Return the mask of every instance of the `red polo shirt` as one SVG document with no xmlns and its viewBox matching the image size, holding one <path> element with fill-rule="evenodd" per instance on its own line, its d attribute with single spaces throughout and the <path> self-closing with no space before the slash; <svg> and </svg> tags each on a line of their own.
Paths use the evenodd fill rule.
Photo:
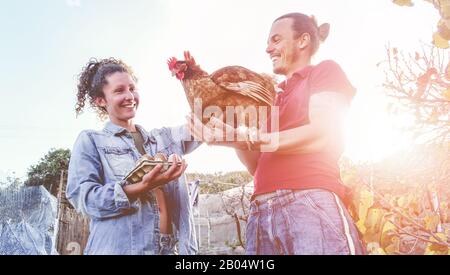
<svg viewBox="0 0 450 275">
<path fill-rule="evenodd" d="M 293 154 L 261 153 L 254 179 L 255 188 L 254 195 L 258 195 L 275 191 L 279 189 L 312 189 L 317 188 L 329 190 L 337 194 L 341 199 L 345 199 L 346 189 L 341 183 L 338 161 L 344 149 L 344 142 L 341 138 L 336 137 L 333 150 L 306 154 Z M 308 66 L 294 73 L 292 77 L 278 86 L 284 91 L 277 95 L 274 106 L 279 106 L 279 131 L 295 128 L 309 123 L 308 110 L 309 100 L 312 94 L 325 91 L 342 93 L 348 96 L 350 102 L 356 91 L 339 65 L 335 61 L 327 60 L 315 66 Z M 269 118 L 269 129 L 271 130 Z"/>
</svg>

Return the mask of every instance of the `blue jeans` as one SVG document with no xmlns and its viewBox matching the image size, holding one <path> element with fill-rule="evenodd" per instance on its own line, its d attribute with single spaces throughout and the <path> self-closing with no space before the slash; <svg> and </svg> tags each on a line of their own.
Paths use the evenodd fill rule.
<svg viewBox="0 0 450 275">
<path fill-rule="evenodd" d="M 256 199 L 251 202 L 250 213 L 247 224 L 246 235 L 247 242 L 246 253 L 250 255 L 268 255 L 333 254 L 363 254 L 363 250 L 356 227 L 350 216 L 341 201 L 334 193 L 319 189 L 312 189 L 308 190 L 278 190 L 270 197 L 260 200 Z"/>
</svg>

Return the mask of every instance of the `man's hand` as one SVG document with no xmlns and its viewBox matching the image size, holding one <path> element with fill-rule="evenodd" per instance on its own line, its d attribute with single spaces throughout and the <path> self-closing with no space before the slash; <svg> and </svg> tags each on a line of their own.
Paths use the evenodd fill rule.
<svg viewBox="0 0 450 275">
<path fill-rule="evenodd" d="M 271 135 L 266 133 L 261 133 L 258 129 L 254 128 L 241 127 L 235 128 L 223 122 L 223 116 L 218 118 L 212 117 L 209 122 L 205 125 L 196 117 L 191 114 L 187 119 L 191 135 L 197 140 L 202 141 L 210 145 L 215 145 L 231 147 L 239 150 L 256 151 L 260 151 L 263 146 L 269 147 L 271 143 Z"/>
</svg>

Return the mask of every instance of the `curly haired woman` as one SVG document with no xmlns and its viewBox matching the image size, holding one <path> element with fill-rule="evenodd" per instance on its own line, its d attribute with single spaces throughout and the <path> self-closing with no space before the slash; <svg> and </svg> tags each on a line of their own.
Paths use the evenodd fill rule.
<svg viewBox="0 0 450 275">
<path fill-rule="evenodd" d="M 84 254 L 175 254 L 175 242 L 179 239 L 179 254 L 195 254 L 197 249 L 190 201 L 184 175 L 187 165 L 180 156 L 193 151 L 201 143 L 190 141 L 191 137 L 185 125 L 180 127 L 155 129 L 149 132 L 133 121 L 139 106 L 139 94 L 137 90 L 137 80 L 130 67 L 121 61 L 111 58 L 98 61 L 94 59 L 89 62 L 80 75 L 78 87 L 76 111 L 77 115 L 83 112 L 87 99 L 90 106 L 96 110 L 100 118 L 110 118 L 102 131 L 86 130 L 81 132 L 75 143 L 70 160 L 66 196 L 77 210 L 89 216 L 91 220 L 89 237 Z M 127 173 L 133 169 L 137 160 L 144 154 L 153 156 L 159 152 L 169 156 L 175 161 L 165 172 L 160 164 L 144 176 L 141 182 L 131 185 L 124 179 Z M 175 162 L 182 162 L 179 167 Z"/>
</svg>

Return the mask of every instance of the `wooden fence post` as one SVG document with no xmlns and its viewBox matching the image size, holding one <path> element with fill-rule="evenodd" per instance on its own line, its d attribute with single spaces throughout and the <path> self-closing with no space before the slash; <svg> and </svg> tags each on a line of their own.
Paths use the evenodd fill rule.
<svg viewBox="0 0 450 275">
<path fill-rule="evenodd" d="M 57 224 L 56 243 L 55 247 L 60 255 L 78 255 L 82 254 L 86 245 L 89 234 L 89 218 L 81 214 L 77 213 L 65 196 L 65 191 L 67 183 L 67 176 L 64 170 L 62 170 L 60 179 L 57 202 L 58 200 L 57 215 Z"/>
</svg>

